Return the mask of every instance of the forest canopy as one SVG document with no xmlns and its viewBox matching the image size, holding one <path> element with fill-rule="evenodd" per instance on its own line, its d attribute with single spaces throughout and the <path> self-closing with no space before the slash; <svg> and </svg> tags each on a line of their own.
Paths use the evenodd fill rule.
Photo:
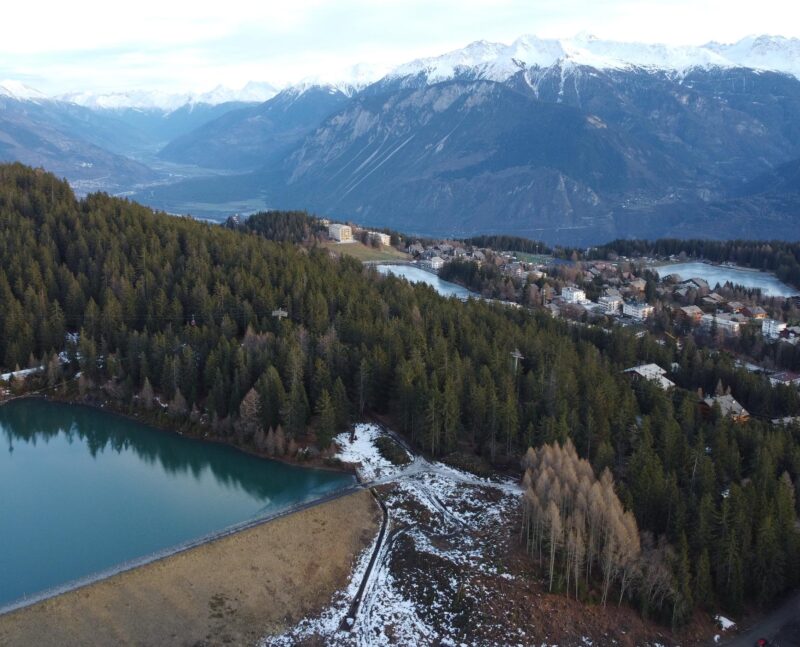
<svg viewBox="0 0 800 647">
<path fill-rule="evenodd" d="M 748 601 L 767 603 L 800 581 L 800 550 L 796 528 L 796 496 L 800 473 L 800 429 L 771 425 L 768 419 L 800 413 L 797 390 L 771 387 L 767 379 L 738 369 L 725 353 L 709 354 L 688 341 L 680 348 L 622 328 L 607 330 L 557 321 L 545 313 L 487 303 L 443 298 L 430 288 L 380 274 L 347 257 L 335 258 L 320 246 L 271 241 L 252 233 L 154 212 L 129 201 L 98 193 L 78 200 L 64 181 L 20 165 L 0 165 L 0 365 L 9 370 L 30 365 L 47 367 L 47 380 L 56 381 L 62 371 L 100 389 L 126 407 L 165 405 L 172 420 L 202 421 L 221 439 L 282 453 L 295 443 L 316 441 L 322 447 L 355 416 L 380 415 L 432 457 L 459 451 L 477 454 L 490 463 L 515 464 L 528 448 L 571 442 L 584 472 L 591 468 L 607 490 L 611 482 L 622 507 L 614 515 L 633 533 L 632 513 L 639 533 L 664 549 L 672 594 L 661 598 L 649 596 L 646 611 L 677 622 L 685 621 L 692 606 L 718 603 L 736 613 Z M 702 416 L 696 392 L 728 388 L 752 414 L 750 421 L 736 425 L 717 410 Z M 669 368 L 677 389 L 666 392 L 647 382 L 632 383 L 622 371 L 645 360 Z M 615 566 L 608 581 L 618 600 L 628 589 Z M 294 239 L 299 229 L 278 223 L 275 237 Z M 564 565 L 578 558 L 558 555 Z"/>
</svg>

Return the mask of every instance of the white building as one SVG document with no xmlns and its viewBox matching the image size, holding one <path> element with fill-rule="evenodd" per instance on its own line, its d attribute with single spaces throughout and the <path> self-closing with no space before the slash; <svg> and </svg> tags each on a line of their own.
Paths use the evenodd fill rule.
<svg viewBox="0 0 800 647">
<path fill-rule="evenodd" d="M 330 238 L 339 242 L 345 242 L 353 240 L 352 230 L 350 226 L 336 223 L 328 225 L 328 233 Z"/>
<path fill-rule="evenodd" d="M 431 270 L 436 271 L 440 270 L 444 266 L 445 262 L 442 258 L 438 256 L 433 256 L 427 263 Z"/>
<path fill-rule="evenodd" d="M 623 305 L 623 314 L 637 320 L 644 321 L 654 313 L 654 307 L 645 303 L 639 303 L 625 302 Z"/>
<path fill-rule="evenodd" d="M 388 246 L 391 244 L 391 239 L 389 235 L 381 232 L 371 231 L 369 233 L 370 239 L 379 242 L 381 245 Z"/>
<path fill-rule="evenodd" d="M 764 319 L 762 322 L 762 334 L 765 338 L 772 339 L 777 339 L 780 335 L 787 327 L 786 323 L 771 319 Z"/>
<path fill-rule="evenodd" d="M 561 297 L 566 303 L 581 304 L 589 302 L 586 297 L 585 291 L 576 287 L 564 287 L 561 291 Z"/>
<path fill-rule="evenodd" d="M 621 298 L 617 296 L 608 295 L 599 297 L 598 302 L 606 314 L 618 314 L 622 308 L 623 302 Z"/>
<path fill-rule="evenodd" d="M 667 371 L 656 364 L 651 363 L 638 366 L 627 369 L 624 372 L 639 378 L 654 382 L 663 390 L 667 390 L 676 386 L 672 381 L 665 377 Z"/>
<path fill-rule="evenodd" d="M 702 326 L 710 330 L 715 324 L 718 331 L 726 335 L 732 336 L 736 336 L 740 335 L 741 325 L 740 321 L 734 319 L 729 315 L 723 314 L 719 315 L 705 314 L 701 320 Z"/>
</svg>

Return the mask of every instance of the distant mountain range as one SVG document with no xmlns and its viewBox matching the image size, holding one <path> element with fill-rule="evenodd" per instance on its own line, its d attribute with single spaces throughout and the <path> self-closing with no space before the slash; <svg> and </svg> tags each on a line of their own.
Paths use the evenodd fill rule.
<svg viewBox="0 0 800 647">
<path fill-rule="evenodd" d="M 696 236 L 798 238 L 800 211 L 800 40 L 765 36 L 748 38 L 731 45 L 712 43 L 697 48 L 612 42 L 582 35 L 569 41 L 522 37 L 510 45 L 479 42 L 441 56 L 409 62 L 383 75 L 361 69 L 341 81 L 307 82 L 285 89 L 261 102 L 242 101 L 246 93 L 164 99 L 134 95 L 72 95 L 53 100 L 23 87 L 0 89 L 0 158 L 28 161 L 33 154 L 59 173 L 59 142 L 84 142 L 86 147 L 66 146 L 74 165 L 90 159 L 113 175 L 123 172 L 129 185 L 146 186 L 136 198 L 181 213 L 188 203 L 210 205 L 205 215 L 226 216 L 224 203 L 245 199 L 274 207 L 305 208 L 322 214 L 414 232 L 444 235 L 504 232 L 572 244 L 587 244 L 620 237 Z M 173 181 L 148 169 L 164 166 L 209 168 L 214 175 Z M 261 99 L 275 89 L 251 85 L 248 96 Z M 84 166 L 62 171 L 71 181 Z M 129 169 L 118 156 L 137 157 Z M 36 135 L 50 142 L 50 148 L 34 140 Z"/>
</svg>

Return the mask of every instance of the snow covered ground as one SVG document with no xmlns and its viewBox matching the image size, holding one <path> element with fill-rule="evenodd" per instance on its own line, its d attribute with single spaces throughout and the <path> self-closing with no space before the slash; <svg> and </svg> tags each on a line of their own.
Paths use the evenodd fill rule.
<svg viewBox="0 0 800 647">
<path fill-rule="evenodd" d="M 333 440 L 339 449 L 335 457 L 345 463 L 356 464 L 359 477 L 363 483 L 372 482 L 382 478 L 392 478 L 398 472 L 398 468 L 380 454 L 375 442 L 379 436 L 385 433 L 377 425 L 369 424 L 356 424 L 352 433 L 341 433 Z M 414 457 L 408 455 L 409 461 Z"/>
<path fill-rule="evenodd" d="M 735 623 L 731 620 L 721 615 L 716 615 L 715 619 L 720 626 L 723 631 L 726 631 L 730 629 L 735 627 Z"/>
<path fill-rule="evenodd" d="M 389 645 L 437 645 L 462 647 L 505 645 L 581 647 L 628 644 L 627 627 L 613 624 L 600 627 L 585 620 L 586 610 L 558 595 L 546 596 L 526 558 L 514 558 L 518 545 L 520 485 L 512 480 L 488 480 L 406 451 L 411 462 L 398 467 L 382 456 L 375 443 L 383 434 L 403 446 L 403 440 L 375 425 L 362 424 L 336 438 L 340 460 L 355 464 L 363 484 L 370 486 L 387 508 L 386 531 L 356 558 L 349 582 L 320 614 L 306 618 L 281 635 L 263 637 L 259 647 L 324 644 L 339 647 L 367 647 Z M 638 644 L 658 646 L 662 640 L 642 641 Z"/>
<path fill-rule="evenodd" d="M 43 366 L 38 367 L 30 368 L 11 372 L 0 374 L 0 381 L 9 381 L 13 378 L 14 379 L 20 379 L 32 374 L 40 372 L 44 370 Z"/>
<path fill-rule="evenodd" d="M 356 646 L 441 644 L 446 645 L 487 644 L 467 638 L 467 634 L 482 634 L 482 627 L 465 627 L 465 615 L 475 600 L 487 593 L 477 578 L 514 578 L 511 574 L 503 572 L 492 555 L 498 544 L 486 540 L 486 532 L 497 527 L 500 517 L 517 505 L 521 490 L 517 484 L 509 481 L 493 482 L 417 456 L 406 466 L 395 466 L 382 457 L 375 444 L 376 439 L 385 432 L 375 425 L 356 425 L 353 434 L 342 434 L 335 439 L 340 449 L 337 455 L 342 461 L 359 464 L 358 471 L 362 482 L 376 484 L 388 511 L 387 528 L 373 568 L 367 576 L 368 563 L 376 547 L 375 542 L 359 556 L 348 585 L 318 617 L 305 619 L 284 635 L 264 638 L 262 645 L 292 645 L 317 639 L 328 645 Z M 361 602 L 350 630 L 341 628 L 364 576 L 368 577 Z M 511 643 L 527 644 L 524 635 L 509 638 Z M 491 622 L 487 615 L 479 615 L 482 623 Z"/>
</svg>

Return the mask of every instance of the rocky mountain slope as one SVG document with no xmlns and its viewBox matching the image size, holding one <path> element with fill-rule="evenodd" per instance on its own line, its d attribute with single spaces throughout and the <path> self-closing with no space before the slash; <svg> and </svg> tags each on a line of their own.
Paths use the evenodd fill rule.
<svg viewBox="0 0 800 647">
<path fill-rule="evenodd" d="M 298 143 L 325 119 L 347 103 L 348 97 L 342 90 L 331 86 L 314 86 L 307 88 L 289 88 L 263 103 L 227 112 L 218 118 L 209 121 L 197 129 L 175 138 L 160 153 L 161 158 L 173 162 L 194 164 L 208 168 L 246 169 L 265 165 L 272 159 Z"/>
</svg>

